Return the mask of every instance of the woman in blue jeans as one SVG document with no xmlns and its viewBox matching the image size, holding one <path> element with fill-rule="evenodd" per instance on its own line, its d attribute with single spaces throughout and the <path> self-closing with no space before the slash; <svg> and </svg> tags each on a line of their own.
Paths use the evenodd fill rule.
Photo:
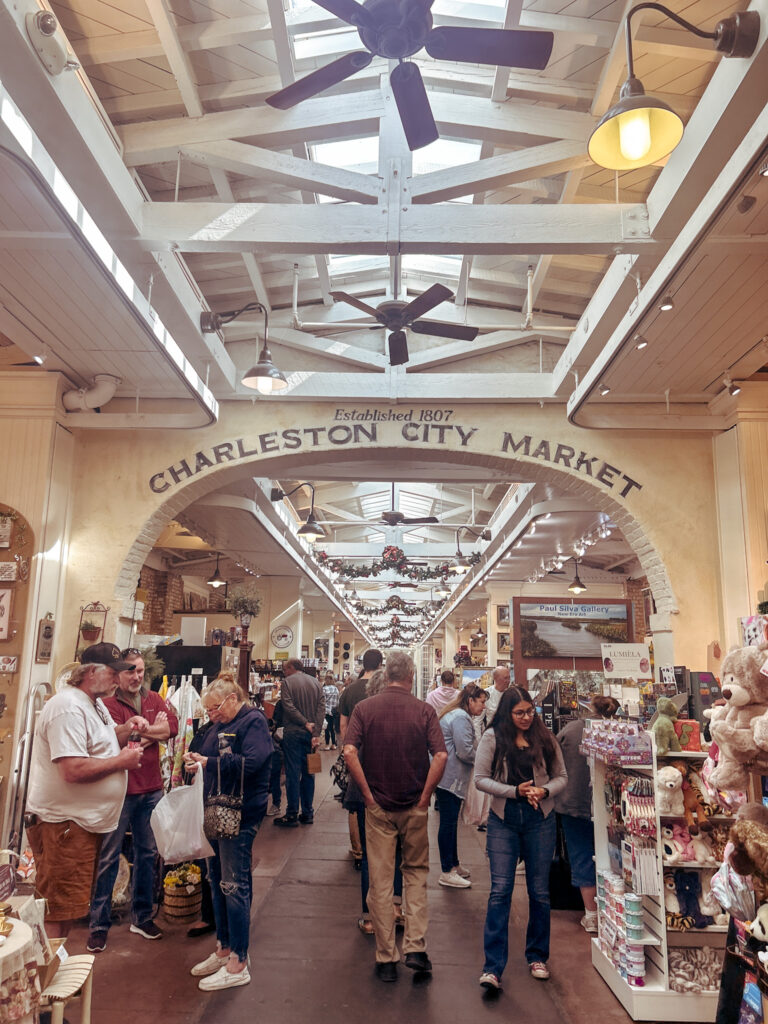
<svg viewBox="0 0 768 1024">
<path fill-rule="evenodd" d="M 217 940 L 217 949 L 191 969 L 191 975 L 200 978 L 199 988 L 207 992 L 249 984 L 248 951 L 252 889 L 251 850 L 255 836 L 266 811 L 272 746 L 266 719 L 262 712 L 248 704 L 232 673 L 221 674 L 204 692 L 201 701 L 213 725 L 207 731 L 199 751 L 185 754 L 185 766 L 188 771 L 204 770 L 205 797 L 218 792 L 220 778 L 221 792 L 233 795 L 243 794 L 242 813 L 239 833 L 235 837 L 210 840 L 215 855 L 206 862 L 212 894 Z"/>
<path fill-rule="evenodd" d="M 484 931 L 485 962 L 479 982 L 486 989 L 500 989 L 502 975 L 508 959 L 508 925 L 518 859 L 524 862 L 529 905 L 525 955 L 532 976 L 545 981 L 551 975 L 548 968 L 550 929 L 549 874 L 555 846 L 556 829 L 553 799 L 567 784 L 567 774 L 559 747 L 536 713 L 529 692 L 513 684 L 503 693 L 491 727 L 482 736 L 475 759 L 475 786 L 492 797 L 487 829 L 487 851 L 490 863 L 491 881 Z"/>
<path fill-rule="evenodd" d="M 469 683 L 452 702 L 443 707 L 438 715 L 448 754 L 446 768 L 435 792 L 439 817 L 438 843 L 441 865 L 439 884 L 447 887 L 466 888 L 471 887 L 470 872 L 460 865 L 457 845 L 459 816 L 471 777 L 472 769 L 475 759 L 476 741 L 472 718 L 483 714 L 487 693 L 475 683 Z"/>
</svg>

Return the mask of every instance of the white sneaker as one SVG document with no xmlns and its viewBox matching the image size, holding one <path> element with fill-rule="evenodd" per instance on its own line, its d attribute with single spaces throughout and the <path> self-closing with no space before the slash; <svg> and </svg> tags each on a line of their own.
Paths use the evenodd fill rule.
<svg viewBox="0 0 768 1024">
<path fill-rule="evenodd" d="M 448 887 L 465 888 L 471 887 L 471 881 L 461 876 L 455 870 L 441 873 L 438 884 Z"/>
<path fill-rule="evenodd" d="M 585 912 L 585 914 L 580 921 L 581 926 L 589 933 L 597 933 L 598 929 L 598 921 L 596 912 Z"/>
<path fill-rule="evenodd" d="M 469 870 L 465 868 L 460 865 L 458 865 L 453 868 L 453 871 L 465 879 L 471 879 L 471 874 Z"/>
<path fill-rule="evenodd" d="M 483 987 L 490 990 L 491 989 L 500 990 L 502 987 L 501 981 L 499 977 L 489 972 L 484 972 L 479 979 L 479 984 Z"/>
<path fill-rule="evenodd" d="M 215 991 L 239 986 L 248 984 L 251 980 L 247 964 L 242 971 L 235 973 L 228 972 L 226 966 L 220 968 L 216 973 L 202 979 L 199 983 L 198 988 L 204 991 Z"/>
<path fill-rule="evenodd" d="M 275 805 L 274 803 L 271 803 L 266 812 L 266 816 L 275 816 L 280 815 L 281 811 L 279 805 Z"/>
<path fill-rule="evenodd" d="M 229 956 L 219 957 L 215 951 L 204 960 L 192 967 L 190 971 L 191 975 L 199 977 L 215 974 L 228 962 Z"/>
</svg>

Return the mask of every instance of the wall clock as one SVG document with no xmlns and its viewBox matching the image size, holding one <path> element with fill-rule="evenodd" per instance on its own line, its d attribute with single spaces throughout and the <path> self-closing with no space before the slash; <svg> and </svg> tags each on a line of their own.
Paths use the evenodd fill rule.
<svg viewBox="0 0 768 1024">
<path fill-rule="evenodd" d="M 293 630 L 288 626 L 282 625 L 274 628 L 271 632 L 270 636 L 273 646 L 278 649 L 285 649 L 289 647 L 293 641 L 294 637 Z"/>
</svg>

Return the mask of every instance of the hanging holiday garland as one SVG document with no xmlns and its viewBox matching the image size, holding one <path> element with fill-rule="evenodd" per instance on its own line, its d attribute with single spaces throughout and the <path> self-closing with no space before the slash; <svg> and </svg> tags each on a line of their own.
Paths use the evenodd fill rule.
<svg viewBox="0 0 768 1024">
<path fill-rule="evenodd" d="M 367 565 L 350 562 L 345 562 L 340 559 L 331 559 L 324 550 L 316 552 L 316 559 L 320 566 L 334 574 L 339 574 L 351 579 L 375 577 L 386 571 L 393 571 L 405 578 L 417 581 L 423 581 L 433 579 L 443 579 L 451 570 L 451 564 L 446 562 L 436 566 L 421 566 L 411 565 L 403 551 L 395 546 L 389 546 L 382 552 L 382 558 Z M 477 552 L 473 552 L 466 557 L 470 565 L 478 564 L 482 556 Z"/>
</svg>

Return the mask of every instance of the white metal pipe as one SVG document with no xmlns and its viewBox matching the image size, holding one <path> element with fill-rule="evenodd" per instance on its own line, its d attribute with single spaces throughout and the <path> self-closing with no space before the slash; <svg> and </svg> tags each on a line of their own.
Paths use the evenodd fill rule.
<svg viewBox="0 0 768 1024">
<path fill-rule="evenodd" d="M 109 374 L 95 374 L 93 385 L 89 388 L 74 389 L 63 393 L 62 402 L 65 408 L 69 411 L 89 410 L 99 408 L 113 398 L 121 379 Z"/>
</svg>

